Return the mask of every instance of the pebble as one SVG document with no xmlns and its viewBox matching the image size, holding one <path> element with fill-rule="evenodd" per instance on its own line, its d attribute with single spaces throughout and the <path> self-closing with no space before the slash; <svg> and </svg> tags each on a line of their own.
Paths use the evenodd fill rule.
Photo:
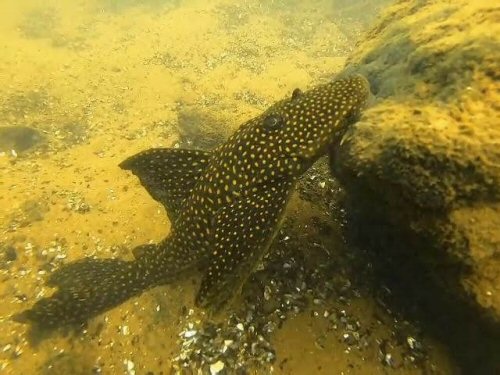
<svg viewBox="0 0 500 375">
<path fill-rule="evenodd" d="M 415 349 L 417 343 L 415 339 L 413 337 L 409 336 L 408 338 L 407 336 L 407 343 L 411 350 Z"/>
<path fill-rule="evenodd" d="M 230 345 L 231 346 L 234 342 L 233 340 L 224 340 L 224 344 L 223 351 L 224 353 Z"/>
<path fill-rule="evenodd" d="M 385 353 L 384 360 L 384 364 L 388 366 L 393 367 L 394 363 L 392 357 L 393 356 L 389 353 L 387 353 L 386 355 Z"/>
<path fill-rule="evenodd" d="M 123 335 L 128 335 L 129 333 L 129 327 L 125 325 L 123 327 L 122 325 L 120 330 Z"/>
<path fill-rule="evenodd" d="M 130 375 L 135 375 L 135 365 L 133 361 L 127 359 L 123 361 L 126 368 L 127 374 Z"/>
<path fill-rule="evenodd" d="M 210 374 L 213 375 L 220 373 L 224 368 L 225 366 L 224 362 L 220 361 L 218 361 L 210 365 Z"/>
<path fill-rule="evenodd" d="M 185 338 L 189 338 L 194 337 L 197 333 L 197 331 L 195 330 L 189 330 L 184 332 L 184 336 Z"/>
</svg>

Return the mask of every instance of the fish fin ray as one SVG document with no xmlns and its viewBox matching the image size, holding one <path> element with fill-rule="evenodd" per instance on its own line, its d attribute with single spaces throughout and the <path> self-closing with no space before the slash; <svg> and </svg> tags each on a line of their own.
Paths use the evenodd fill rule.
<svg viewBox="0 0 500 375">
<path fill-rule="evenodd" d="M 177 218 L 183 200 L 187 197 L 194 187 L 199 177 L 204 171 L 208 165 L 211 153 L 206 151 L 184 149 L 164 148 L 152 148 L 131 156 L 118 165 L 123 169 L 129 170 L 138 177 L 141 183 L 146 189 L 152 198 L 163 204 L 172 223 Z"/>
<path fill-rule="evenodd" d="M 270 194 L 255 194 L 241 199 L 221 209 L 216 215 L 214 224 L 215 230 L 212 248 L 213 252 L 209 260 L 208 268 L 203 278 L 196 300 L 196 304 L 216 312 L 226 305 L 241 289 L 243 285 L 267 251 L 279 227 L 291 189 L 291 184 L 286 183 L 278 187 Z M 231 222 L 239 227 L 231 227 Z"/>
</svg>

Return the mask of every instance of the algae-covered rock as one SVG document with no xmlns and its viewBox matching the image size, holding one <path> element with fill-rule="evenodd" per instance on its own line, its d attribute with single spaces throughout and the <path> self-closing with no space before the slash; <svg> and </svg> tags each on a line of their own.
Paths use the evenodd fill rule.
<svg viewBox="0 0 500 375">
<path fill-rule="evenodd" d="M 500 92 L 499 87 L 500 71 L 499 8 L 487 1 L 457 1 L 451 2 L 406 0 L 389 7 L 377 24 L 360 43 L 347 63 L 346 72 L 358 71 L 368 77 L 377 100 L 373 106 L 365 111 L 361 121 L 347 133 L 341 147 L 332 153 L 332 170 L 349 192 L 350 200 L 361 217 L 370 217 L 370 222 L 384 222 L 385 233 L 373 233 L 381 242 L 383 236 L 392 235 L 392 250 L 416 256 L 426 272 L 443 288 L 475 308 L 487 318 L 500 323 Z"/>
</svg>

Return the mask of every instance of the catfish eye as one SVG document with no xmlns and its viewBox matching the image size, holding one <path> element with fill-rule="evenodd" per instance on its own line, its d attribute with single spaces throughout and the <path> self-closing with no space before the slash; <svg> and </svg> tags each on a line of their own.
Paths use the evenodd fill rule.
<svg viewBox="0 0 500 375">
<path fill-rule="evenodd" d="M 292 95 L 292 100 L 296 100 L 297 99 L 301 96 L 302 96 L 303 93 L 301 89 L 297 88 L 293 90 Z"/>
<path fill-rule="evenodd" d="M 265 119 L 264 118 L 263 125 L 266 130 L 277 130 L 283 127 L 284 123 L 283 119 L 280 115 L 276 114 L 270 114 Z"/>
</svg>

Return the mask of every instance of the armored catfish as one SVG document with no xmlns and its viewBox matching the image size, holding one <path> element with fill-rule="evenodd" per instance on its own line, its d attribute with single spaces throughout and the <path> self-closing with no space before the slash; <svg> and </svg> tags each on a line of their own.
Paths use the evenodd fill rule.
<svg viewBox="0 0 500 375">
<path fill-rule="evenodd" d="M 160 243 L 140 246 L 134 249 L 135 260 L 131 261 L 115 259 L 85 259 L 64 265 L 47 279 L 47 284 L 58 288 L 52 296 L 39 300 L 32 308 L 15 316 L 16 320 L 51 327 L 82 322 L 109 309 L 150 288 L 174 281 L 188 272 L 205 271 L 195 304 L 217 312 L 236 295 L 269 247 L 279 227 L 288 200 L 298 179 L 333 144 L 339 142 L 346 128 L 357 116 L 365 104 L 370 93 L 368 81 L 359 74 L 344 78 L 339 78 L 305 92 L 295 89 L 290 97 L 276 103 L 260 115 L 243 124 L 225 143 L 211 151 L 165 148 L 148 149 L 127 159 L 119 165 L 136 175 L 152 197 L 164 205 L 172 223 L 171 233 Z"/>
</svg>

